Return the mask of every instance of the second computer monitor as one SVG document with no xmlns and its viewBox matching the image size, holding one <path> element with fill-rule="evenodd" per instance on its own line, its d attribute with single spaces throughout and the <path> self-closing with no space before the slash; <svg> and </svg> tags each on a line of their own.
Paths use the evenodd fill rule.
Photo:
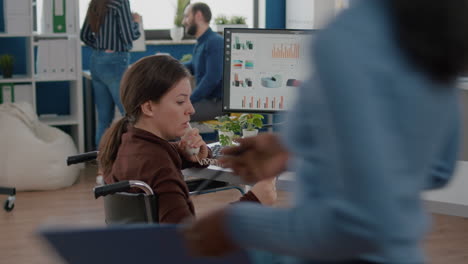
<svg viewBox="0 0 468 264">
<path fill-rule="evenodd" d="M 224 62 L 223 85 L 224 94 L 223 101 L 223 112 L 235 112 L 270 113 L 286 111 L 291 107 L 297 94 L 297 89 L 301 84 L 311 73 L 309 44 L 315 32 L 310 30 L 280 29 L 273 29 L 227 28 L 224 35 Z"/>
</svg>

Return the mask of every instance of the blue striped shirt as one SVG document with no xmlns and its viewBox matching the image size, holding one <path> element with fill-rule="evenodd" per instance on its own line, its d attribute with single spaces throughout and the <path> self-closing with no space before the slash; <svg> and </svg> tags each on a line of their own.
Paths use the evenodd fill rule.
<svg viewBox="0 0 468 264">
<path fill-rule="evenodd" d="M 123 52 L 128 51 L 132 48 L 132 42 L 140 37 L 139 26 L 135 21 L 134 23 L 128 0 L 113 0 L 108 5 L 108 10 L 104 22 L 100 26 L 99 32 L 97 33 L 92 32 L 87 16 L 83 24 L 80 36 L 83 42 L 94 49 L 101 50 L 110 50 Z"/>
</svg>

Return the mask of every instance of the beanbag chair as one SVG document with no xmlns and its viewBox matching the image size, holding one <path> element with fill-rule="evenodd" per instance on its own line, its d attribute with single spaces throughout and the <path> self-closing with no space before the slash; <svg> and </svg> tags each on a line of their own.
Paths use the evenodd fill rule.
<svg viewBox="0 0 468 264">
<path fill-rule="evenodd" d="M 40 122 L 30 104 L 23 102 L 18 103 L 5 103 L 0 106 L 0 186 L 7 187 L 15 187 L 18 191 L 31 190 L 50 190 L 70 186 L 75 182 L 79 174 L 80 166 L 75 166 L 66 167 L 66 157 L 77 154 L 77 150 L 70 136 L 57 128 L 51 127 Z"/>
</svg>

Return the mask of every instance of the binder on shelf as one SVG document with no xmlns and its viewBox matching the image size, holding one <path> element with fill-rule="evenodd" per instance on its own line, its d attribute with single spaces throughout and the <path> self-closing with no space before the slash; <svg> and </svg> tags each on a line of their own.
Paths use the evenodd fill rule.
<svg viewBox="0 0 468 264">
<path fill-rule="evenodd" d="M 4 33 L 5 31 L 5 20 L 6 16 L 5 15 L 6 13 L 4 11 L 4 0 L 0 0 L 0 33 Z"/>
<path fill-rule="evenodd" d="M 26 102 L 30 104 L 30 105 L 34 105 L 33 102 L 33 94 L 32 85 L 24 84 L 16 84 L 14 87 L 14 101 L 17 102 Z"/>
<path fill-rule="evenodd" d="M 4 0 L 4 4 L 3 8 L 4 10 L 3 14 L 4 22 L 4 27 L 6 32 L 12 34 L 29 34 L 32 29 L 32 26 L 30 12 L 30 0 Z"/>
<path fill-rule="evenodd" d="M 41 40 L 39 41 L 38 42 L 37 54 L 36 67 L 36 73 L 39 79 L 40 78 L 45 79 L 49 77 L 50 76 L 49 69 L 49 41 L 45 40 Z"/>
<path fill-rule="evenodd" d="M 11 15 L 7 15 L 6 18 L 6 32 L 12 34 L 26 34 L 26 35 L 30 34 L 31 30 L 30 20 L 29 16 Z"/>
<path fill-rule="evenodd" d="M 10 15 L 29 16 L 30 4 L 30 0 L 4 0 L 4 8 L 5 14 Z"/>
<path fill-rule="evenodd" d="M 52 0 L 43 0 L 42 10 L 41 25 L 41 33 L 45 34 L 47 33 L 51 33 L 53 32 L 52 13 Z"/>
<path fill-rule="evenodd" d="M 68 44 L 66 46 L 66 50 L 67 48 L 65 59 L 66 57 L 66 65 L 65 63 L 66 74 L 69 79 L 76 79 L 76 50 L 77 42 L 75 38 L 71 38 L 67 40 Z"/>
<path fill-rule="evenodd" d="M 65 33 L 67 28 L 66 23 L 66 1 L 64 0 L 53 0 L 53 15 L 52 19 L 53 25 L 53 33 Z"/>
<path fill-rule="evenodd" d="M 74 0 L 66 0 L 66 6 L 65 10 L 66 18 L 66 32 L 70 34 L 76 33 L 75 20 L 75 14 L 74 10 L 76 10 L 78 3 L 78 1 Z"/>
<path fill-rule="evenodd" d="M 54 80 L 74 79 L 76 70 L 76 56 L 75 52 L 76 44 L 74 38 L 68 39 L 56 39 L 42 40 L 38 41 L 38 46 L 36 66 L 36 71 L 38 78 Z"/>
<path fill-rule="evenodd" d="M 12 83 L 2 83 L 4 84 L 0 84 L 0 103 L 12 103 L 15 101 L 15 97 L 14 84 Z"/>
<path fill-rule="evenodd" d="M 67 48 L 68 40 L 60 39 L 56 39 L 58 40 L 51 40 L 49 44 L 49 55 L 53 54 L 50 59 L 51 60 L 52 68 L 52 73 L 56 73 L 53 75 L 59 79 L 64 79 L 67 74 L 66 70 L 67 66 L 66 59 L 67 61 L 67 53 L 68 49 Z"/>
</svg>

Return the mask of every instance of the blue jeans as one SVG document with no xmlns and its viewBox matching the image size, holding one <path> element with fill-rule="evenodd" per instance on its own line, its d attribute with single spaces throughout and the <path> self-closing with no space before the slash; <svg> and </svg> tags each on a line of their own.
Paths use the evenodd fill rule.
<svg viewBox="0 0 468 264">
<path fill-rule="evenodd" d="M 125 112 L 120 99 L 120 83 L 122 76 L 129 64 L 130 54 L 127 52 L 113 52 L 109 53 L 99 50 L 93 50 L 91 57 L 90 69 L 92 78 L 93 92 L 95 102 L 97 110 L 98 122 L 96 130 L 95 143 L 97 148 L 105 131 L 111 124 L 115 114 L 114 111 L 116 105 L 123 116 Z"/>
</svg>

